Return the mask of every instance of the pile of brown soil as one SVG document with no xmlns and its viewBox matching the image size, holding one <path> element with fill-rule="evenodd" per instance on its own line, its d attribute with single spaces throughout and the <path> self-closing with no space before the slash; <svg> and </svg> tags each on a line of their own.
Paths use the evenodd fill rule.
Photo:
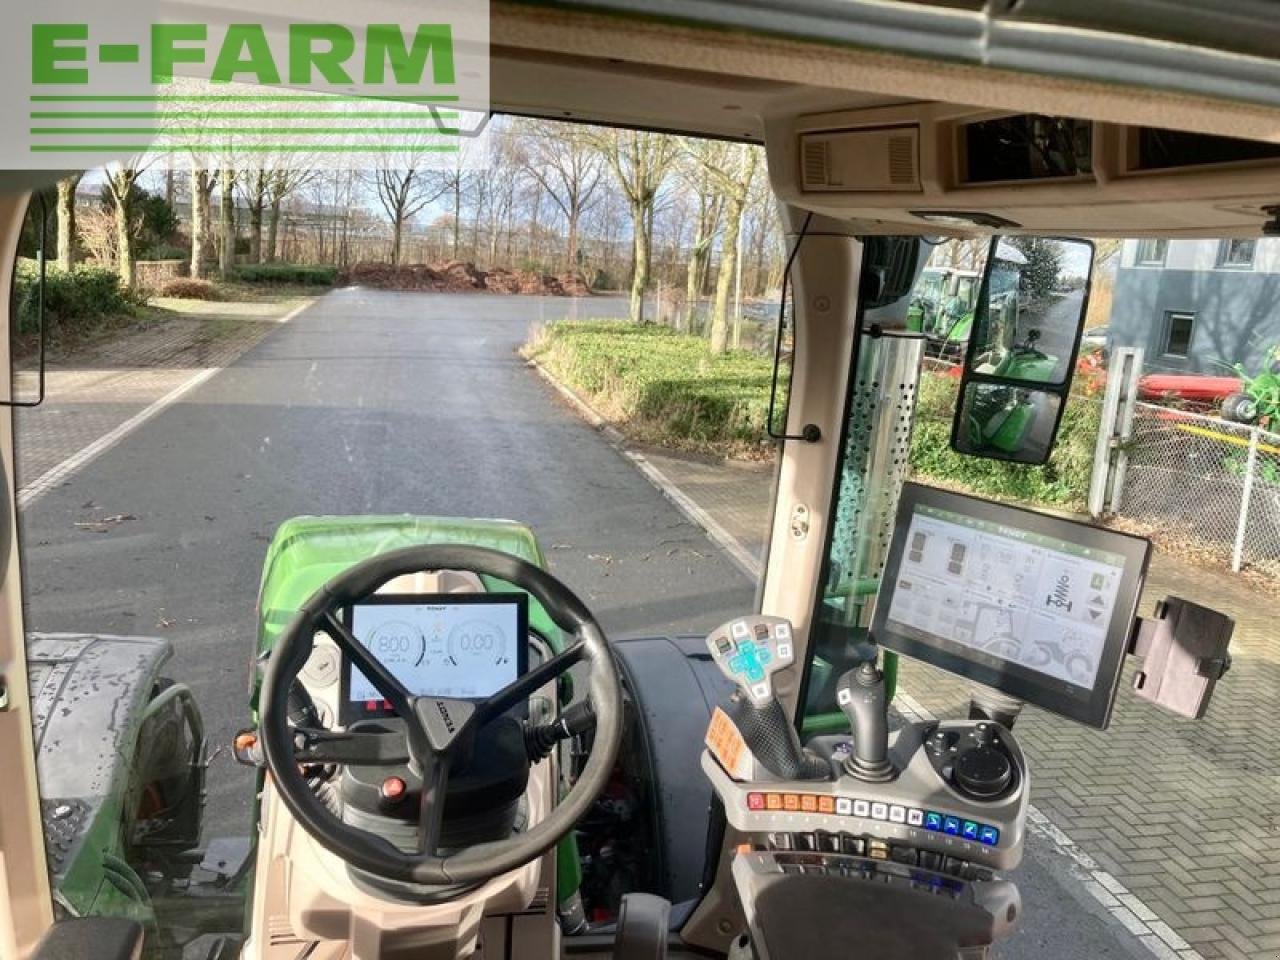
<svg viewBox="0 0 1280 960">
<path fill-rule="evenodd" d="M 581 297 L 590 295 L 591 291 L 580 273 L 556 275 L 500 269 L 481 271 L 473 263 L 455 260 L 433 265 L 416 264 L 397 267 L 376 263 L 359 263 L 346 270 L 340 279 L 340 283 L 389 290 L 454 293 L 475 291 L 502 294 L 522 294 Z"/>
</svg>

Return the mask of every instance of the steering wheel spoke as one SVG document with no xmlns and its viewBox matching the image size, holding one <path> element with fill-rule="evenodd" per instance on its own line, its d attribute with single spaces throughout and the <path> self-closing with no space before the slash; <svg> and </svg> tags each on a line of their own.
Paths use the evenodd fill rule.
<svg viewBox="0 0 1280 960">
<path fill-rule="evenodd" d="M 488 698 L 477 706 L 475 720 L 481 726 L 504 713 L 518 703 L 527 699 L 533 692 L 562 675 L 582 660 L 587 653 L 587 645 L 580 641 L 569 646 L 560 653 L 529 671 Z"/>
<path fill-rule="evenodd" d="M 412 716 L 412 697 L 403 685 L 351 632 L 331 610 L 326 610 L 321 617 L 321 624 L 339 646 L 393 708 L 400 717 L 408 719 Z"/>
<path fill-rule="evenodd" d="M 418 856 L 436 856 L 440 844 L 446 793 L 449 776 L 450 757 L 432 751 L 420 764 L 422 782 L 419 813 L 417 846 Z"/>
<path fill-rule="evenodd" d="M 296 762 L 304 764 L 345 764 L 355 766 L 373 766 L 403 764 L 408 762 L 410 754 L 406 736 L 403 732 L 362 730 L 348 731 L 333 731 L 311 728 L 298 727 L 293 730 Z"/>
</svg>

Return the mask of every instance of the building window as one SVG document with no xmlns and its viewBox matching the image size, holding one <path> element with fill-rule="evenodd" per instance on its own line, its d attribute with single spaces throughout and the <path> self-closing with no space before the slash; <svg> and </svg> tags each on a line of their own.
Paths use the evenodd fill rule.
<svg viewBox="0 0 1280 960">
<path fill-rule="evenodd" d="M 1219 247 L 1217 264 L 1218 268 L 1245 269 L 1250 269 L 1253 265 L 1256 252 L 1257 241 L 1253 239 L 1228 239 L 1220 242 Z"/>
<path fill-rule="evenodd" d="M 1136 265 L 1151 266 L 1163 266 L 1165 261 L 1168 241 L 1164 239 L 1155 239 L 1148 238 L 1138 240 L 1136 250 L 1135 261 Z"/>
<path fill-rule="evenodd" d="M 1189 355 L 1193 334 L 1195 315 L 1189 312 L 1166 312 L 1165 317 L 1165 335 L 1163 355 L 1167 357 L 1186 359 Z"/>
</svg>

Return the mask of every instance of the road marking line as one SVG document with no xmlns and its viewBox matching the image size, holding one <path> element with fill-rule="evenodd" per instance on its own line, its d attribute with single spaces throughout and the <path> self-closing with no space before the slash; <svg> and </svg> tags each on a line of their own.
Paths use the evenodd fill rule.
<svg viewBox="0 0 1280 960">
<path fill-rule="evenodd" d="M 21 511 L 62 483 L 77 471 L 108 450 L 130 433 L 154 417 L 186 394 L 226 368 L 212 367 L 200 371 L 107 433 L 54 466 L 35 480 L 20 489 L 17 496 L 17 507 Z M 289 322 L 315 301 L 309 301 L 296 307 L 275 322 L 282 325 Z"/>
<path fill-rule="evenodd" d="M 1158 919 L 1149 925 L 1140 916 L 1159 916 L 1110 873 L 1104 870 L 1062 830 L 1032 804 L 1028 804 L 1029 830 L 1050 843 L 1080 868 L 1082 886 L 1104 909 L 1131 932 L 1146 949 L 1161 960 L 1168 960 L 1171 953 L 1180 960 L 1204 960 L 1203 956 L 1183 940 L 1166 924 Z M 621 434 L 574 392 L 562 384 L 535 362 L 530 361 L 534 368 L 594 426 L 598 428 L 690 521 L 702 528 L 709 538 L 724 550 L 735 564 L 751 578 L 758 579 L 762 571 L 761 561 L 648 460 L 627 448 Z M 931 722 L 937 719 L 929 709 L 900 688 L 896 691 L 894 703 L 908 719 L 918 722 Z"/>
<path fill-rule="evenodd" d="M 60 484 L 99 455 L 105 452 L 134 430 L 154 417 L 191 390 L 203 383 L 225 368 L 216 367 L 204 369 L 110 431 L 53 467 L 19 491 L 17 501 L 19 510 L 25 509 L 42 496 Z"/>
</svg>

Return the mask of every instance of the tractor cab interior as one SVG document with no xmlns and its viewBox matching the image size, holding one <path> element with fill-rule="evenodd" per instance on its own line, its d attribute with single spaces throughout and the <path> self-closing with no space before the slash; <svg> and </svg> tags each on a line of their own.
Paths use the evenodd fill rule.
<svg viewBox="0 0 1280 960">
<path fill-rule="evenodd" d="M 947 27 L 966 52 L 974 5 L 900 4 L 898 31 L 866 21 L 861 42 L 824 37 L 800 11 L 783 23 L 710 4 L 703 22 L 649 18 L 625 5 L 492 4 L 492 110 L 762 143 L 787 236 L 795 331 L 772 517 L 756 604 L 719 626 L 661 636 L 607 637 L 587 599 L 548 569 L 547 545 L 516 520 L 367 516 L 276 518 L 258 599 L 258 638 L 226 659 L 253 661 L 242 729 L 229 748 L 253 776 L 252 837 L 211 870 L 199 829 L 173 832 L 167 860 L 188 899 L 148 921 L 83 915 L 58 895 L 60 857 L 69 857 L 99 807 L 65 762 L 56 811 L 40 794 L 54 739 L 32 740 L 48 679 L 92 670 L 86 650 L 156 672 L 164 650 L 25 637 L 12 417 L 0 419 L 5 488 L 0 546 L 0 762 L 8 787 L 0 797 L 0 956 L 55 957 L 345 958 L 770 957 L 966 957 L 986 955 L 1024 916 L 1017 881 L 1035 775 L 1014 728 L 1023 704 L 1104 730 L 1117 696 L 1141 696 L 1181 716 L 1199 717 L 1229 661 L 1230 619 L 1174 597 L 1159 620 L 1137 617 L 1151 544 L 1137 537 L 915 484 L 906 475 L 915 383 L 929 344 L 961 361 L 961 398 L 951 443 L 970 455 L 1041 464 L 1051 451 L 1080 346 L 1095 237 L 1257 236 L 1276 230 L 1280 103 L 1256 81 L 1278 62 L 1206 46 L 1185 49 L 1222 67 L 1159 85 L 1119 69 L 1128 51 L 1178 48 L 1102 24 L 1088 28 L 1111 43 L 1107 61 L 1087 60 L 1068 27 L 1056 62 L 944 57 L 902 37 Z M 973 684 L 970 718 L 931 722 L 894 707 L 898 657 L 925 662 Z M 206 746 L 197 713 L 183 691 L 140 706 L 148 722 L 161 715 L 198 755 L 185 788 L 202 796 Z M 0 173 L 0 259 L 12 258 L 29 197 L 49 176 Z M 921 277 L 932 244 L 942 237 L 991 238 L 982 269 Z M 1056 273 L 1027 280 L 1029 248 L 1051 246 Z M 1229 62 L 1249 61 L 1248 96 L 1223 92 Z M 1046 24 L 1013 19 L 1003 40 L 1014 50 Z M 1138 689 L 1119 692 L 1125 657 L 1142 658 Z"/>
</svg>

